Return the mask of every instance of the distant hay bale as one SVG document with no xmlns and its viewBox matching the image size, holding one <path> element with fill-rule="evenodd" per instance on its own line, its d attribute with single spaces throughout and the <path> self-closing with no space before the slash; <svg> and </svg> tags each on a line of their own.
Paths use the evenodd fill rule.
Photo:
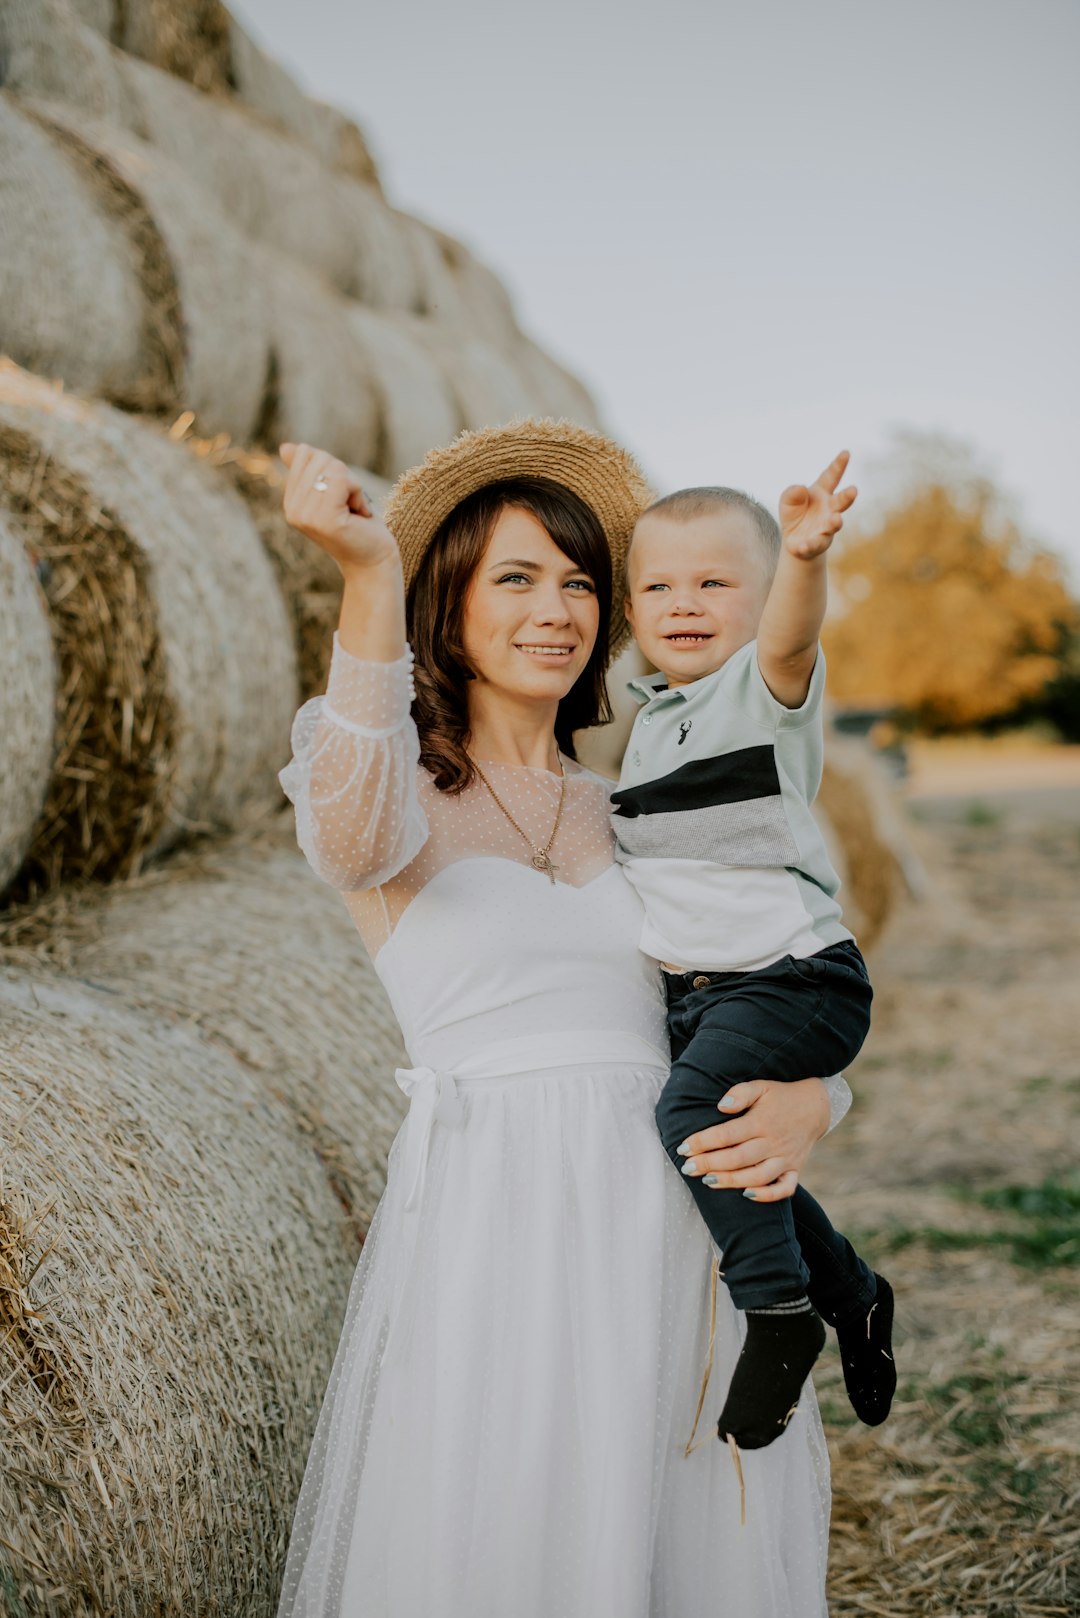
<svg viewBox="0 0 1080 1618">
<path fill-rule="evenodd" d="M 141 127 L 141 104 L 128 86 L 122 55 L 83 21 L 65 0 L 5 0 L 0 9 L 0 79 L 5 89 L 22 95 L 64 103 L 113 126 L 139 131 Z"/>
<path fill-rule="evenodd" d="M 407 1061 L 394 1013 L 340 896 L 314 877 L 296 846 L 292 815 L 288 810 L 254 836 L 235 837 L 177 855 L 125 885 L 78 895 L 48 932 L 47 954 L 66 974 L 109 991 L 114 998 L 165 1025 L 188 1023 L 258 1076 L 266 1093 L 285 1103 L 320 1160 L 359 1247 L 385 1185 L 387 1154 L 406 1107 L 392 1074 Z M 13 928 L 0 962 L 32 964 L 36 956 Z M 328 973 L 337 987 L 328 995 Z"/>
<path fill-rule="evenodd" d="M 324 164 L 380 190 L 377 169 L 360 127 L 335 108 L 305 94 L 286 69 L 259 47 L 235 19 L 230 17 L 231 79 L 235 91 L 252 109 L 285 128 L 314 149 Z"/>
<path fill-rule="evenodd" d="M 511 352 L 515 366 L 528 381 L 539 404 L 538 413 L 560 419 L 566 419 L 593 429 L 599 429 L 601 423 L 595 403 L 582 383 L 529 338 L 521 334 Z"/>
<path fill-rule="evenodd" d="M 830 736 L 826 743 L 826 761 L 819 795 L 815 802 L 815 815 L 824 820 L 831 852 L 842 879 L 841 899 L 847 923 L 863 946 L 871 946 L 883 931 L 903 888 L 903 872 L 878 806 L 878 790 L 869 776 L 879 768 L 871 758 L 846 750 L 841 742 Z"/>
<path fill-rule="evenodd" d="M 154 1017 L 118 1003 L 117 995 L 68 978 L 0 971 L 0 1509 L 4 1611 L 81 1618 L 90 1611 L 130 1618 L 152 1613 L 267 1613 L 279 1585 L 291 1513 L 333 1357 L 356 1256 L 355 1239 L 311 1138 L 301 1133 L 288 1098 L 186 1017 Z"/>
<path fill-rule="evenodd" d="M 546 414 L 538 393 L 511 359 L 487 341 L 449 323 L 421 316 L 400 315 L 393 317 L 395 326 L 409 333 L 438 363 L 457 409 L 459 427 L 478 430 L 526 417 Z"/>
<path fill-rule="evenodd" d="M 46 584 L 60 669 L 57 764 L 43 816 L 18 883 L 20 892 L 34 892 L 72 878 L 125 876 L 188 834 L 226 830 L 264 816 L 281 802 L 276 776 L 297 696 L 294 647 L 286 608 L 258 534 L 238 496 L 211 484 L 189 454 L 144 424 L 102 405 L 89 405 L 9 365 L 0 368 L 0 497 L 52 569 Z"/>
<path fill-rule="evenodd" d="M 260 282 L 250 275 L 250 246 L 218 207 L 177 165 L 131 134 L 113 131 L 58 106 L 33 103 L 30 108 L 73 162 L 82 166 L 105 208 L 115 213 L 119 230 L 148 232 L 159 242 L 166 261 L 147 264 L 146 252 L 139 253 L 149 323 L 165 333 L 165 365 L 172 383 L 171 411 L 186 407 L 196 410 L 203 428 L 247 438 L 258 420 L 265 388 L 268 359 L 267 312 Z"/>
<path fill-rule="evenodd" d="M 372 374 L 382 402 L 380 451 L 376 459 L 376 471 L 391 479 L 421 461 L 431 448 L 452 441 L 459 429 L 459 413 L 439 363 L 417 335 L 403 323 L 354 303 L 350 308 L 350 325 L 369 359 Z"/>
<path fill-rule="evenodd" d="M 0 506 L 0 754 L 0 894 L 24 860 L 45 801 L 52 771 L 54 742 L 54 715 L 57 697 L 57 671 L 47 610 L 31 557 L 16 527 Z"/>
<path fill-rule="evenodd" d="M 455 339 L 440 332 L 429 337 L 429 346 L 445 356 L 447 377 L 451 392 L 457 401 L 462 425 L 470 430 L 503 425 L 512 420 L 544 414 L 543 409 L 536 395 L 510 361 L 482 338 L 467 336 Z"/>
<path fill-rule="evenodd" d="M 117 6 L 113 34 L 114 42 L 127 52 L 205 92 L 230 93 L 234 84 L 232 37 L 233 22 L 222 0 L 144 0 L 132 5 L 123 0 Z"/>
<path fill-rule="evenodd" d="M 439 322 L 442 326 L 459 332 L 468 329 L 469 324 L 467 308 L 454 271 L 448 260 L 440 234 L 422 221 L 406 213 L 395 211 L 394 216 L 400 232 L 413 258 L 417 282 L 416 312 Z"/>
<path fill-rule="evenodd" d="M 70 8 L 84 24 L 105 39 L 117 43 L 112 39 L 114 27 L 117 23 L 117 9 L 116 0 L 69 0 Z"/>
<path fill-rule="evenodd" d="M 190 423 L 181 418 L 172 431 L 189 451 L 215 469 L 243 498 L 273 565 L 293 623 L 301 701 L 326 690 L 334 629 L 341 613 L 342 578 L 339 567 L 326 552 L 287 524 L 282 506 L 286 471 L 275 455 L 251 452 L 218 439 L 207 440 L 187 435 Z M 364 468 L 356 472 L 379 511 L 390 484 Z"/>
<path fill-rule="evenodd" d="M 346 231 L 351 244 L 353 271 L 349 284 L 342 289 L 359 301 L 378 309 L 416 311 L 420 301 L 419 272 L 411 249 L 400 228 L 398 215 L 370 188 L 343 179 L 338 181 L 342 229 Z"/>
<path fill-rule="evenodd" d="M 257 260 L 264 283 L 269 311 L 271 366 L 261 420 L 254 437 L 271 450 L 284 441 L 312 443 L 353 464 L 370 464 L 377 456 L 379 440 L 379 402 L 366 352 L 355 338 L 349 320 L 349 304 L 309 270 L 266 248 L 259 248 Z"/>
<path fill-rule="evenodd" d="M 236 96 L 258 114 L 312 147 L 323 163 L 379 189 L 377 170 L 362 130 L 339 110 L 307 95 L 281 65 L 261 49 L 219 0 L 198 0 L 197 4 L 180 6 L 173 0 L 145 0 L 133 7 L 116 0 L 73 0 L 73 9 L 89 28 L 130 54 L 204 92 L 223 97 Z"/>
<path fill-rule="evenodd" d="M 397 230 L 394 215 L 374 189 L 327 169 L 307 145 L 256 118 L 239 102 L 201 95 L 187 84 L 133 58 L 125 64 L 130 83 L 140 98 L 149 141 L 180 168 L 201 193 L 214 197 L 235 228 L 307 265 L 345 294 L 376 305 L 411 308 L 418 302 L 416 273 L 408 247 Z"/>
<path fill-rule="evenodd" d="M 447 262 L 453 270 L 469 328 L 474 334 L 485 338 L 500 350 L 510 351 L 521 336 L 510 297 L 504 285 L 490 268 L 480 262 L 464 244 L 442 231 L 436 231 Z"/>
<path fill-rule="evenodd" d="M 14 98 L 0 95 L 0 213 L 4 226 L 4 246 L 0 261 L 0 350 L 28 368 L 119 403 L 153 409 L 170 398 L 170 388 L 160 342 L 143 329 L 145 253 L 138 250 L 134 236 L 116 226 L 115 209 L 124 199 L 103 205 L 97 185 L 88 185 L 84 170 L 59 149 L 56 140 L 21 110 Z"/>
</svg>

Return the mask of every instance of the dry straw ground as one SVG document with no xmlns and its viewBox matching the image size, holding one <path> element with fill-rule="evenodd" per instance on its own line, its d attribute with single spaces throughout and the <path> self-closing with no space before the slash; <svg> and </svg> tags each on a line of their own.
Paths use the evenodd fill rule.
<svg viewBox="0 0 1080 1618">
<path fill-rule="evenodd" d="M 892 1279 L 897 1294 L 899 1394 L 892 1418 L 874 1433 L 853 1423 L 833 1349 L 817 1379 L 833 1457 L 834 1509 L 830 1583 L 831 1617 L 1037 1618 L 1080 1613 L 1080 1369 L 1077 1354 L 1080 1187 L 1075 1158 L 1080 1131 L 1080 1045 L 1077 1040 L 1076 985 L 1080 978 L 1080 795 L 1080 791 L 1024 797 L 925 804 L 915 829 L 935 897 L 900 914 L 871 958 L 878 993 L 872 1037 L 851 1075 L 857 1098 L 851 1116 L 816 1160 L 811 1183 L 837 1220 Z"/>
</svg>

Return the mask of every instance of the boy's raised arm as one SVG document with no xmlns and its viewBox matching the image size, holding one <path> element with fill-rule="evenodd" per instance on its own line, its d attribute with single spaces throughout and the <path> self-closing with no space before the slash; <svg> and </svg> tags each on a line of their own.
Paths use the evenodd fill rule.
<svg viewBox="0 0 1080 1618">
<path fill-rule="evenodd" d="M 842 522 L 842 515 L 857 498 L 854 485 L 836 491 L 850 458 L 847 451 L 840 452 L 812 486 L 792 485 L 782 493 L 779 510 L 783 546 L 757 632 L 757 655 L 760 671 L 773 696 L 787 708 L 798 708 L 806 699 L 817 657 L 819 636 L 827 605 L 827 551 Z"/>
</svg>

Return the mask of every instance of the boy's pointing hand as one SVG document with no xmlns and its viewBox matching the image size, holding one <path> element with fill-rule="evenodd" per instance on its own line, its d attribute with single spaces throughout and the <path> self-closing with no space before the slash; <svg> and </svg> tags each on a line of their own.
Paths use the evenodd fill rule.
<svg viewBox="0 0 1080 1618">
<path fill-rule="evenodd" d="M 850 459 L 849 451 L 839 453 L 812 486 L 793 485 L 785 489 L 780 499 L 779 516 L 784 548 L 794 556 L 807 559 L 823 554 L 842 525 L 842 514 L 850 508 L 858 493 L 851 484 L 838 492 L 838 486 Z"/>
</svg>

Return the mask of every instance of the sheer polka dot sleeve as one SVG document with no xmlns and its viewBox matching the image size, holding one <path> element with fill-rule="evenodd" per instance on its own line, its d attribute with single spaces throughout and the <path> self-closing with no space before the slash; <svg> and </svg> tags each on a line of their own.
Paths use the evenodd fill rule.
<svg viewBox="0 0 1080 1618">
<path fill-rule="evenodd" d="M 363 660 L 346 651 L 335 631 L 327 691 L 306 701 L 294 717 L 291 736 L 292 758 L 277 777 L 295 809 L 297 841 L 316 874 L 337 890 L 352 891 L 378 886 L 403 869 L 419 852 L 428 837 L 428 823 L 417 793 L 419 741 L 410 713 L 413 658 L 411 648 L 397 661 L 386 663 Z"/>
<path fill-rule="evenodd" d="M 852 1104 L 852 1093 L 845 1077 L 841 1073 L 823 1079 L 827 1090 L 830 1108 L 830 1120 L 826 1133 L 831 1132 L 844 1117 Z"/>
</svg>

